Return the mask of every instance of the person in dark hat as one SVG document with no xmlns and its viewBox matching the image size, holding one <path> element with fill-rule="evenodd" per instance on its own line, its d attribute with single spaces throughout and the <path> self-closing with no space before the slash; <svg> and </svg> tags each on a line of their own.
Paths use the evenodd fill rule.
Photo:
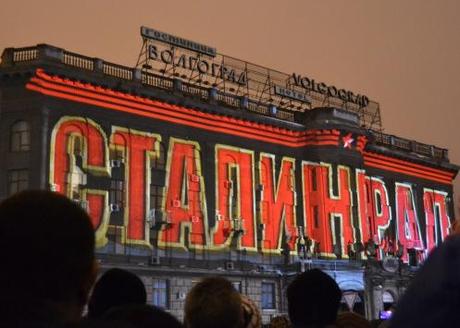
<svg viewBox="0 0 460 328">
<path fill-rule="evenodd" d="M 147 295 L 144 284 L 140 278 L 131 272 L 117 268 L 113 268 L 105 272 L 98 280 L 95 285 L 88 304 L 88 318 L 91 319 L 99 318 L 110 309 L 124 305 L 131 305 L 136 304 L 141 305 L 146 304 Z"/>
<path fill-rule="evenodd" d="M 409 328 L 414 327 L 421 328 L 436 327 L 451 328 L 460 326 L 458 314 L 460 307 L 460 235 L 455 234 L 448 237 L 441 245 L 434 249 L 417 273 L 407 290 L 398 303 L 390 323 L 390 328 Z"/>
<path fill-rule="evenodd" d="M 95 236 L 89 216 L 79 205 L 60 194 L 48 191 L 24 191 L 14 195 L 0 203 L 0 260 L 1 264 L 0 277 L 0 326 L 56 325 L 79 321 L 90 290 L 95 279 L 97 269 L 94 258 Z"/>
<path fill-rule="evenodd" d="M 319 269 L 312 269 L 298 275 L 288 287 L 287 292 L 288 308 L 288 312 L 292 327 L 297 328 L 314 327 L 319 328 L 326 327 L 329 325 L 333 325 L 336 320 L 342 294 L 335 280 Z"/>
</svg>

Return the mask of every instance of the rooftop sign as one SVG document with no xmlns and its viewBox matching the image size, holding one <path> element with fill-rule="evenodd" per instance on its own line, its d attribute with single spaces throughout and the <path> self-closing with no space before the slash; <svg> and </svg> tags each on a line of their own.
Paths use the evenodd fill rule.
<svg viewBox="0 0 460 328">
<path fill-rule="evenodd" d="M 369 100 L 367 96 L 361 95 L 356 95 L 352 92 L 344 89 L 339 89 L 334 86 L 329 86 L 322 82 L 318 83 L 314 80 L 307 77 L 304 77 L 293 72 L 292 77 L 295 86 L 303 88 L 307 90 L 311 90 L 331 97 L 338 98 L 346 102 L 350 102 L 358 105 L 361 107 L 365 107 L 369 104 Z"/>
<path fill-rule="evenodd" d="M 258 112 L 257 105 L 268 105 L 292 111 L 304 111 L 311 108 L 328 106 L 341 108 L 358 114 L 362 125 L 380 129 L 380 114 L 378 104 L 369 100 L 365 95 L 358 94 L 348 90 L 324 83 L 296 73 L 288 74 L 250 63 L 218 53 L 215 48 L 153 29 L 141 26 L 141 34 L 143 38 L 143 46 L 137 64 L 144 72 L 180 80 L 206 88 L 214 87 L 218 93 L 235 96 L 246 97 L 254 110 Z"/>
<path fill-rule="evenodd" d="M 216 56 L 216 49 L 193 41 L 191 41 L 178 37 L 153 29 L 142 26 L 141 29 L 141 34 L 144 38 L 148 38 L 159 41 L 169 43 L 173 45 L 194 51 L 214 57 Z"/>
</svg>

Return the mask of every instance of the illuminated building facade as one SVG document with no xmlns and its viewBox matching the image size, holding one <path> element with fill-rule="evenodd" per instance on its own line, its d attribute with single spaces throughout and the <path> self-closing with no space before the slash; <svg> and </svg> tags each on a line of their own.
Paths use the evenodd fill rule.
<svg viewBox="0 0 460 328">
<path fill-rule="evenodd" d="M 190 287 L 203 276 L 214 274 L 227 276 L 238 290 L 252 298 L 260 306 L 265 323 L 274 315 L 286 312 L 285 287 L 297 272 L 314 267 L 323 269 L 335 278 L 344 292 L 344 304 L 375 319 L 391 300 L 396 301 L 407 285 L 418 263 L 447 236 L 453 219 L 452 184 L 459 168 L 449 162 L 447 150 L 381 133 L 379 106 L 365 97 L 297 75 L 284 85 L 270 79 L 267 93 L 256 88 L 254 70 L 238 70 L 238 62 L 215 63 L 216 49 L 198 44 L 190 44 L 187 55 L 180 55 L 163 44 L 153 49 L 148 36 L 156 33 L 143 29 L 144 43 L 138 67 L 133 69 L 87 57 L 48 45 L 4 50 L 0 70 L 0 199 L 25 188 L 49 189 L 65 194 L 83 206 L 90 213 L 96 232 L 97 254 L 102 268 L 123 267 L 141 276 L 147 287 L 150 302 L 181 317 L 185 296 Z M 198 72 L 196 77 L 184 76 L 183 71 Z M 170 42 L 187 42 L 164 36 Z M 160 69 L 153 68 L 152 61 L 161 65 Z"/>
</svg>

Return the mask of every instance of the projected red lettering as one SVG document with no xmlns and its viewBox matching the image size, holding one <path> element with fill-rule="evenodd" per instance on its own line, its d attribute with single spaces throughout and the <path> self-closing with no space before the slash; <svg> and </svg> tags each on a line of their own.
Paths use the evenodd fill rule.
<svg viewBox="0 0 460 328">
<path fill-rule="evenodd" d="M 221 144 L 216 145 L 203 156 L 199 142 L 169 137 L 169 149 L 162 150 L 161 154 L 168 154 L 163 173 L 158 173 L 152 162 L 159 158 L 161 135 L 116 126 L 110 127 L 110 139 L 102 127 L 90 119 L 79 117 L 63 117 L 54 126 L 50 140 L 50 167 L 49 178 L 50 188 L 66 195 L 82 205 L 89 213 L 96 232 L 96 244 L 98 248 L 106 246 L 109 241 L 140 247 L 224 250 L 233 249 L 278 254 L 287 249 L 294 255 L 300 244 L 298 232 L 302 230 L 313 242 L 312 252 L 325 257 L 349 257 L 351 246 L 372 241 L 378 246 L 377 258 L 381 259 L 388 253 L 399 255 L 406 263 L 414 254 L 418 259 L 445 239 L 449 232 L 450 222 L 448 201 L 450 189 L 436 190 L 427 185 L 414 189 L 415 183 L 386 181 L 386 177 L 368 176 L 365 169 L 325 163 L 303 162 L 300 166 L 295 159 L 262 152 L 255 164 L 255 151 Z M 116 179 L 122 182 L 118 211 L 113 209 L 112 182 Z M 152 210 L 163 222 L 153 230 L 159 232 L 151 238 Z M 115 241 L 108 235 L 114 231 L 121 232 L 121 238 Z M 123 165 L 113 165 L 114 156 L 121 156 Z M 417 209 L 424 212 L 424 221 L 418 216 Z M 296 188 L 296 181 L 302 181 L 302 188 Z M 209 205 L 206 199 L 210 197 L 216 201 Z M 150 192 L 154 185 L 156 201 Z M 206 160 L 207 172 L 201 168 Z M 300 216 L 295 210 L 304 209 Z M 388 193 L 394 189 L 394 196 Z"/>
<path fill-rule="evenodd" d="M 108 216 L 107 208 L 108 202 L 108 196 L 106 192 L 96 189 L 88 189 L 80 186 L 86 185 L 87 175 L 109 176 L 107 140 L 105 135 L 101 128 L 94 122 L 88 119 L 77 117 L 63 117 L 56 124 L 53 130 L 50 143 L 51 144 L 50 175 L 49 180 L 52 189 L 63 194 L 81 203 L 88 211 L 96 231 L 96 245 L 101 246 L 107 242 L 106 236 Z M 81 161 L 81 169 L 77 164 L 77 156 Z"/>
<path fill-rule="evenodd" d="M 115 127 L 111 137 L 111 144 L 125 149 L 125 156 L 124 163 L 125 163 L 124 182 L 125 188 L 124 193 L 125 203 L 124 210 L 127 242 L 134 243 L 142 243 L 149 244 L 149 228 L 146 224 L 147 209 L 146 202 L 146 198 L 148 187 L 148 181 L 146 180 L 147 170 L 150 170 L 150 159 L 155 156 L 154 151 L 158 136 L 152 135 L 148 133 Z"/>
<path fill-rule="evenodd" d="M 279 179 L 275 179 L 274 166 L 274 156 L 266 154 L 262 154 L 260 160 L 260 174 L 261 190 L 258 191 L 261 193 L 261 221 L 263 225 L 262 234 L 262 252 L 281 252 L 282 247 L 281 243 L 284 231 L 290 249 L 295 249 L 295 244 L 297 237 L 297 232 L 295 218 L 295 192 L 294 159 L 289 159 L 283 158 L 278 178 Z"/>
<path fill-rule="evenodd" d="M 216 222 L 213 231 L 213 246 L 219 248 L 229 244 L 233 238 L 237 238 L 238 247 L 242 248 L 255 250 L 256 246 L 254 215 L 254 185 L 253 181 L 254 173 L 253 153 L 247 150 L 218 145 L 215 150 L 216 154 L 216 165 L 217 191 Z"/>
<path fill-rule="evenodd" d="M 449 233 L 450 221 L 447 211 L 446 201 L 448 193 L 431 189 L 425 188 L 423 198 L 425 213 L 426 235 L 426 248 L 428 252 L 443 241 Z"/>
<path fill-rule="evenodd" d="M 206 236 L 207 222 L 207 217 L 204 210 L 205 206 L 204 186 L 202 182 L 200 149 L 198 144 L 183 140 L 173 139 L 170 144 L 170 154 L 168 160 L 169 173 L 166 186 L 167 190 L 166 194 L 165 209 L 170 224 L 160 232 L 160 245 L 169 246 L 185 247 L 185 226 L 189 227 L 189 233 L 188 238 L 190 242 L 187 246 L 191 248 L 199 248 L 205 246 L 207 242 Z"/>
<path fill-rule="evenodd" d="M 356 177 L 357 189 L 359 208 L 360 229 L 363 242 L 367 242 L 370 240 L 381 246 L 380 250 L 377 254 L 377 258 L 382 259 L 383 251 L 388 249 L 385 238 L 384 233 L 389 226 L 391 221 L 391 209 L 389 202 L 388 193 L 384 182 L 380 179 L 366 176 L 364 170 L 357 170 Z"/>
<path fill-rule="evenodd" d="M 309 237 L 317 243 L 319 243 L 319 251 L 327 256 L 336 255 L 347 257 L 346 246 L 350 243 L 354 243 L 355 239 L 351 218 L 351 198 L 349 174 L 349 169 L 342 166 L 338 166 L 338 195 L 334 195 L 332 183 L 332 169 L 330 165 L 310 163 L 303 163 L 303 170 L 305 218 L 306 218 L 306 230 Z"/>
<path fill-rule="evenodd" d="M 423 244 L 421 238 L 420 228 L 415 207 L 413 192 L 411 186 L 407 184 L 396 183 L 396 208 L 397 222 L 396 227 L 397 229 L 396 236 L 398 243 L 403 247 L 402 260 L 408 263 L 408 249 L 414 249 L 418 250 L 423 249 Z"/>
</svg>

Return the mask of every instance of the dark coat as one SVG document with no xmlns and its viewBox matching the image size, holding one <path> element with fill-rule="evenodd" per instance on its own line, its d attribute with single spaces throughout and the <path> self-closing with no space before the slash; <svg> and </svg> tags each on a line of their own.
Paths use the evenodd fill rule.
<svg viewBox="0 0 460 328">
<path fill-rule="evenodd" d="M 393 318 L 390 324 L 390 328 L 416 328 L 441 327 L 445 328 L 454 327 L 460 327 L 460 236 L 450 236 L 440 246 L 433 250 L 419 271 L 406 292 L 403 296 L 398 304 Z"/>
</svg>

